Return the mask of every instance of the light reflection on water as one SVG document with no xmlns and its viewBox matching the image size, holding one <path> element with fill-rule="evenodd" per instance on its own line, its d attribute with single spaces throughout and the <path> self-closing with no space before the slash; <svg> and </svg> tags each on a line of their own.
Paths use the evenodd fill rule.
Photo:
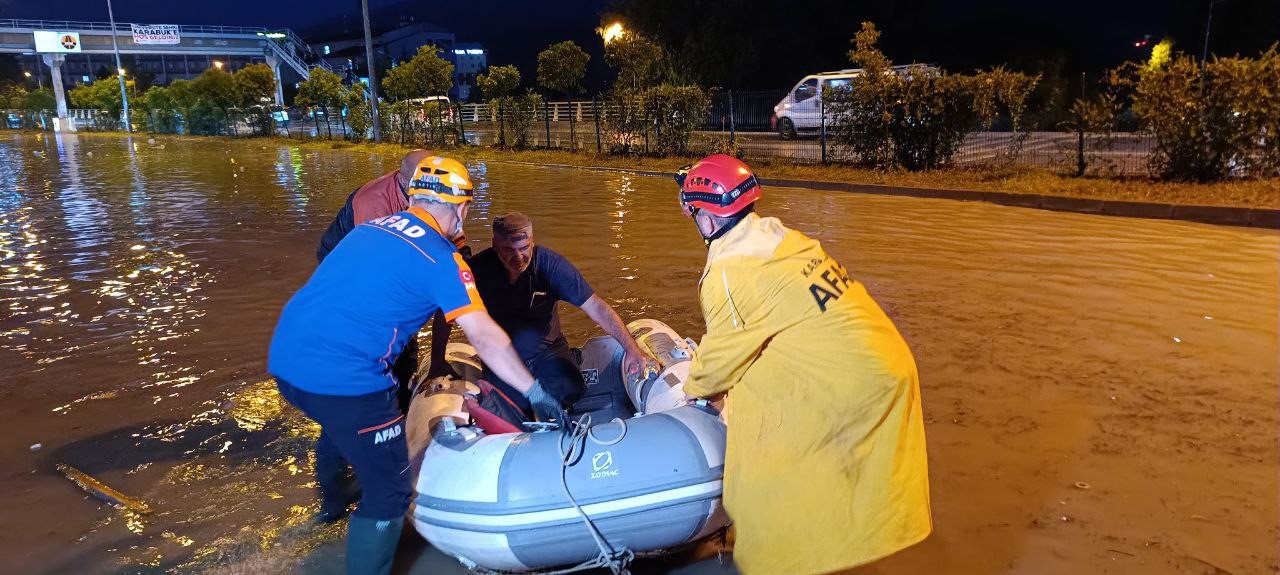
<svg viewBox="0 0 1280 575">
<path fill-rule="evenodd" d="M 0 138 L 0 365 L 0 416 L 11 422 L 10 451 L 26 457 L 29 444 L 44 442 L 43 461 L 67 461 L 123 491 L 149 500 L 156 513 L 135 518 L 91 507 L 54 475 L 0 479 L 0 487 L 38 494 L 62 507 L 22 522 L 0 517 L 0 534 L 28 551 L 10 571 L 58 571 L 61 558 L 83 553 L 107 571 L 114 557 L 130 565 L 199 566 L 246 545 L 262 549 L 282 540 L 306 549 L 334 533 L 303 528 L 315 507 L 308 442 L 316 427 L 283 405 L 263 372 L 266 343 L 280 306 L 314 268 L 314 245 L 342 201 L 360 184 L 395 167 L 399 158 L 243 142 L 170 141 L 154 146 L 135 139 L 63 136 Z M 994 206 L 769 189 L 761 209 L 818 238 L 883 302 L 915 350 L 931 398 L 960 386 L 967 374 L 993 368 L 1040 386 L 1078 376 L 1081 360 L 1127 378 L 1141 366 L 1184 365 L 1184 377 L 1274 378 L 1275 337 L 1275 307 L 1277 235 L 1271 232 L 1041 212 Z M 517 209 L 534 217 L 537 241 L 566 255 L 624 318 L 656 317 L 694 338 L 703 330 L 694 297 L 706 250 L 677 205 L 669 179 L 499 164 L 472 166 L 478 194 L 466 230 L 476 252 L 488 245 L 492 217 Z M 564 311 L 564 327 L 572 342 L 596 332 L 582 314 Z M 1122 340 L 1123 346 L 1098 346 L 1098 338 Z"/>
</svg>

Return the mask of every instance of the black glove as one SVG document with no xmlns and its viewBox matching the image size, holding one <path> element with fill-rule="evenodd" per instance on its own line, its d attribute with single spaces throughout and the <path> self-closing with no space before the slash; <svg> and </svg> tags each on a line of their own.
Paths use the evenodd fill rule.
<svg viewBox="0 0 1280 575">
<path fill-rule="evenodd" d="M 558 420 L 562 411 L 559 401 L 548 393 L 545 390 L 539 381 L 535 380 L 534 384 L 525 394 L 530 403 L 533 410 L 539 421 L 547 422 L 553 420 Z"/>
</svg>

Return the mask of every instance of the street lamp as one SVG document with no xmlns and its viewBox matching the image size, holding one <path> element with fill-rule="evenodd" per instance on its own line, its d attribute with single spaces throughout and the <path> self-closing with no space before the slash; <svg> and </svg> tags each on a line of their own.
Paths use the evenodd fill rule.
<svg viewBox="0 0 1280 575">
<path fill-rule="evenodd" d="M 213 61 L 213 64 L 217 70 L 222 70 L 224 66 L 224 63 L 221 61 Z"/>
<path fill-rule="evenodd" d="M 374 142 L 381 142 L 381 133 L 379 111 L 379 104 L 377 92 L 377 77 L 373 52 L 373 45 L 368 8 L 368 0 L 361 0 L 362 15 L 369 83 L 368 87 L 371 110 L 372 134 Z M 328 52 L 328 46 L 326 46 L 326 52 Z"/>
<path fill-rule="evenodd" d="M 616 22 L 608 26 L 596 30 L 602 36 L 604 44 L 608 44 L 615 40 L 624 36 L 626 32 L 621 22 Z"/>
<path fill-rule="evenodd" d="M 117 39 L 117 34 L 111 2 L 111 0 L 107 0 L 107 5 L 112 35 L 113 49 L 117 66 L 119 72 L 118 77 L 123 106 L 123 119 L 126 132 L 132 132 L 129 111 L 129 107 L 124 76 L 124 70 L 120 58 Z"/>
<path fill-rule="evenodd" d="M 118 68 L 118 73 L 121 77 L 126 76 L 126 69 L 124 68 Z"/>
</svg>

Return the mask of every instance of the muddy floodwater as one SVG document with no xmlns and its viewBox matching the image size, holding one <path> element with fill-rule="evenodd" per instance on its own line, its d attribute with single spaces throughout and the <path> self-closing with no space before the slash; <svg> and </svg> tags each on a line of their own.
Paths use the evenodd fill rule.
<svg viewBox="0 0 1280 575">
<path fill-rule="evenodd" d="M 975 203 L 766 188 L 761 210 L 818 239 L 880 300 L 911 345 L 920 368 L 928 438 L 935 532 L 926 542 L 858 573 L 1271 573 L 1278 565 L 1277 316 L 1279 235 L 1274 231 L 1040 211 Z M 313 270 L 316 241 L 347 195 L 360 184 L 395 167 L 398 157 L 338 150 L 317 151 L 251 141 L 17 135 L 0 137 L 0 496 L 0 573 L 116 573 L 186 571 L 315 545 L 308 571 L 338 572 L 332 533 L 307 531 L 315 506 L 307 447 L 312 428 L 279 399 L 264 370 L 267 344 L 280 307 Z M 703 332 L 694 289 L 706 253 L 691 224 L 680 216 L 669 179 L 490 162 L 471 165 L 480 190 L 466 230 L 475 249 L 486 247 L 491 216 L 518 209 L 535 217 L 537 240 L 569 257 L 624 318 L 655 317 L 696 338 Z M 86 495 L 54 467 L 70 465 L 151 506 L 150 515 L 118 510 Z M 415 573 L 461 573 L 455 563 L 419 545 L 401 565 Z M 575 343 L 597 332 L 583 313 L 564 310 L 566 332 Z M 682 572 L 725 573 L 706 562 Z"/>
</svg>

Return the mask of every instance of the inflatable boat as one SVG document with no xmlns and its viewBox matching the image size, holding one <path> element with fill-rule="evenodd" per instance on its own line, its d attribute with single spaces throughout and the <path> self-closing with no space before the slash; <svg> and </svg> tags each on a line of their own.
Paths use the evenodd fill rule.
<svg viewBox="0 0 1280 575">
<path fill-rule="evenodd" d="M 570 409 L 571 424 L 559 429 L 509 430 L 503 433 L 486 432 L 476 421 L 484 416 L 475 399 L 487 383 L 479 380 L 481 365 L 469 345 L 452 343 L 445 356 L 464 381 L 439 379 L 420 382 L 409 416 L 410 450 L 418 469 L 412 517 L 416 530 L 433 545 L 471 569 L 493 572 L 524 572 L 562 567 L 609 567 L 619 573 L 633 556 L 649 554 L 688 544 L 721 531 L 729 522 L 720 505 L 726 429 L 712 406 L 688 403 L 682 388 L 695 347 L 661 322 L 642 319 L 627 326 L 639 344 L 658 360 L 662 370 L 638 381 L 624 382 L 621 346 L 609 336 L 590 339 L 573 352 L 587 384 L 587 394 Z"/>
</svg>

